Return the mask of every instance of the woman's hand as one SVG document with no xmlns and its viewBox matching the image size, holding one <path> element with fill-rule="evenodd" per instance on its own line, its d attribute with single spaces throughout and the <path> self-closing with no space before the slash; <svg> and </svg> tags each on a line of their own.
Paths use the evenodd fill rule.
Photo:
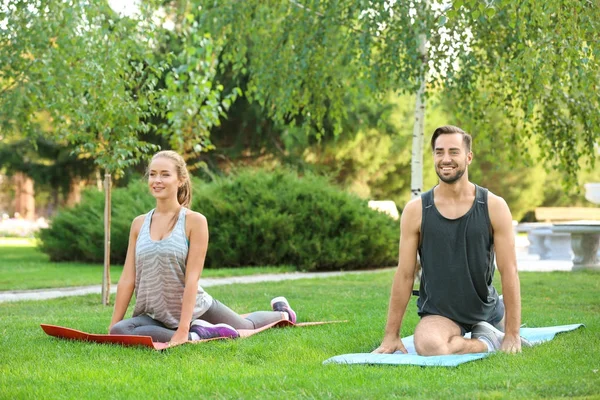
<svg viewBox="0 0 600 400">
<path fill-rule="evenodd" d="M 168 344 L 169 344 L 169 347 L 179 345 L 187 342 L 188 340 L 188 336 L 189 332 L 187 331 L 183 331 L 178 329 L 172 337 Z"/>
</svg>

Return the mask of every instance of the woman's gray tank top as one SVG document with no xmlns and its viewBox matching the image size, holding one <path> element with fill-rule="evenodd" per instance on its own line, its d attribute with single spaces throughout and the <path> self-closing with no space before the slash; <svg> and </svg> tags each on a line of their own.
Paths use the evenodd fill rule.
<svg viewBox="0 0 600 400">
<path fill-rule="evenodd" d="M 146 216 L 138 236 L 136 244 L 135 265 L 136 272 L 135 287 L 136 301 L 133 316 L 147 315 L 172 329 L 176 329 L 179 325 L 185 281 L 186 264 L 189 246 L 185 230 L 186 208 L 182 207 L 175 225 L 169 236 L 159 241 L 151 240 L 150 231 L 150 226 L 154 209 L 149 212 Z M 196 300 L 192 320 L 196 319 L 205 312 L 212 304 L 212 297 L 198 285 Z"/>
<path fill-rule="evenodd" d="M 481 321 L 488 321 L 493 315 L 498 299 L 498 294 L 492 284 L 495 269 L 493 235 L 488 209 L 488 190 L 475 185 L 476 197 L 472 206 L 466 214 L 456 219 L 448 219 L 441 215 L 434 203 L 433 189 L 422 194 L 422 209 L 421 238 L 418 251 L 422 268 L 421 282 L 417 304 L 419 315 L 441 315 L 463 324 L 474 324 Z"/>
</svg>

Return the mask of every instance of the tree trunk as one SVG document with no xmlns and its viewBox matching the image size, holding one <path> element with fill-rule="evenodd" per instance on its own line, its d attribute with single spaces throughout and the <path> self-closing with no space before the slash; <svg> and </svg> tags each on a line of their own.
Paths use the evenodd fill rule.
<svg viewBox="0 0 600 400">
<path fill-rule="evenodd" d="M 110 304 L 110 238 L 111 216 L 111 174 L 106 172 L 104 182 L 105 195 L 104 230 L 105 234 L 104 247 L 104 265 L 102 289 L 102 302 L 105 306 Z"/>
<path fill-rule="evenodd" d="M 19 172 L 14 175 L 13 179 L 15 191 L 15 198 L 14 203 L 15 217 L 19 216 L 21 218 L 28 220 L 34 220 L 35 216 L 34 181 L 22 172 Z"/>
<path fill-rule="evenodd" d="M 411 198 L 415 198 L 421 196 L 423 185 L 423 155 L 424 133 L 425 107 L 425 97 L 428 61 L 427 52 L 427 34 L 422 32 L 418 36 L 420 67 L 420 72 L 418 80 L 420 84 L 416 97 L 414 117 L 411 163 Z M 422 18 L 426 14 L 427 4 L 426 0 L 420 6 L 424 8 L 420 14 Z"/>
<path fill-rule="evenodd" d="M 98 169 L 95 170 L 96 184 L 98 191 L 102 191 L 103 189 L 103 181 L 101 175 L 101 171 Z"/>
<path fill-rule="evenodd" d="M 423 147 L 424 141 L 425 97 L 428 63 L 427 50 L 427 36 L 424 32 L 423 26 L 422 31 L 418 36 L 420 67 L 418 82 L 420 83 L 418 91 L 416 94 L 413 133 L 411 161 L 411 199 L 417 198 L 421 195 L 423 187 Z M 414 278 L 420 281 L 421 271 L 420 256 L 417 257 L 415 272 Z M 425 15 L 428 5 L 428 1 L 424 0 L 421 4 L 422 10 L 421 16 Z"/>
<path fill-rule="evenodd" d="M 60 192 L 58 188 L 59 187 L 53 187 L 51 190 L 51 196 L 50 194 L 51 201 L 48 202 L 48 205 L 46 211 L 46 217 L 49 218 L 55 215 L 60 206 Z"/>
<path fill-rule="evenodd" d="M 81 199 L 81 194 L 83 183 L 84 183 L 82 179 L 78 177 L 72 179 L 69 185 L 69 191 L 66 202 L 66 205 L 70 207 L 77 205 Z"/>
</svg>

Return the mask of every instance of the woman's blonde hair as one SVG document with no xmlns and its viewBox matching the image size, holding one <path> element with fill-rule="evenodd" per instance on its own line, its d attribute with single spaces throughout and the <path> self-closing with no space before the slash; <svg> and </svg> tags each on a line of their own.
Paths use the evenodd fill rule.
<svg viewBox="0 0 600 400">
<path fill-rule="evenodd" d="M 180 185 L 177 192 L 178 203 L 184 207 L 189 208 L 192 198 L 191 182 L 185 161 L 181 155 L 174 151 L 170 150 L 164 150 L 157 153 L 153 156 L 151 162 L 158 158 L 163 157 L 173 161 L 178 178 L 184 182 Z"/>
</svg>

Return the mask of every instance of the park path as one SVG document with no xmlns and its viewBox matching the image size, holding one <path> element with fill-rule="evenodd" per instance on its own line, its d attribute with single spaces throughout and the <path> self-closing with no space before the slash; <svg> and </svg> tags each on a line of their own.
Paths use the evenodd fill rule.
<svg viewBox="0 0 600 400">
<path fill-rule="evenodd" d="M 313 279 L 334 277 L 352 274 L 361 274 L 377 272 L 394 269 L 392 268 L 384 269 L 356 271 L 326 272 L 301 272 L 277 274 L 265 274 L 219 278 L 202 278 L 201 283 L 203 287 L 208 287 L 221 285 L 242 284 L 246 284 L 264 282 L 274 282 L 303 279 Z M 101 293 L 101 285 L 94 285 L 92 286 L 12 291 L 0 291 L 0 303 L 4 302 L 28 300 L 40 300 L 51 299 L 61 297 Z M 568 260 L 539 260 L 539 257 L 527 254 L 526 249 L 517 247 L 517 262 L 519 271 L 535 271 L 539 272 L 562 271 L 570 271 L 572 266 L 572 262 Z M 116 292 L 116 285 L 112 284 L 111 289 L 112 293 Z"/>
<path fill-rule="evenodd" d="M 213 286 L 237 284 L 244 284 L 266 282 L 275 282 L 291 280 L 335 277 L 344 275 L 355 274 L 363 274 L 383 271 L 387 269 L 380 269 L 376 270 L 350 271 L 326 272 L 300 272 L 276 274 L 263 274 L 218 278 L 201 278 L 201 284 L 204 288 Z M 28 300 L 42 300 L 62 297 L 101 293 L 101 285 L 95 285 L 91 286 L 87 286 L 60 288 L 28 290 L 0 291 L 0 303 L 4 302 Z M 116 284 L 111 284 L 111 294 L 116 292 Z"/>
</svg>

